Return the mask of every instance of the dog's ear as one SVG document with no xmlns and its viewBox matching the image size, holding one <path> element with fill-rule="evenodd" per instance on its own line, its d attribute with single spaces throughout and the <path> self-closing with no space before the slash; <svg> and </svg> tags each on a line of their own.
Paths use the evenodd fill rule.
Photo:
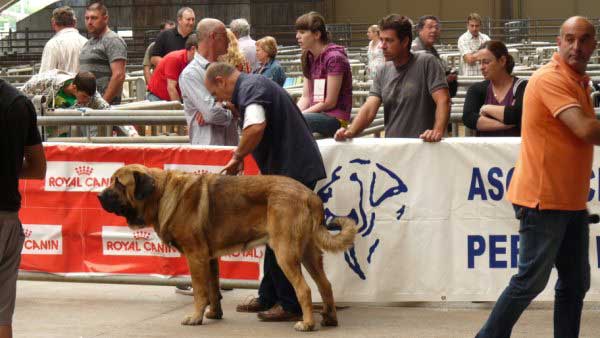
<svg viewBox="0 0 600 338">
<path fill-rule="evenodd" d="M 133 173 L 135 181 L 135 186 L 134 195 L 135 199 L 139 200 L 143 200 L 149 196 L 154 192 L 155 187 L 155 183 L 153 177 L 145 173 L 137 172 L 139 171 L 134 171 Z"/>
</svg>

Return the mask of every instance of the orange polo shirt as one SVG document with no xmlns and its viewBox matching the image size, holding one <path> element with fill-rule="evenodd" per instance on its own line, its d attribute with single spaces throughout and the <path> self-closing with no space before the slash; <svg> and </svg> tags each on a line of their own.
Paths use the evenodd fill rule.
<svg viewBox="0 0 600 338">
<path fill-rule="evenodd" d="M 554 54 L 552 60 L 533 74 L 529 81 L 525 91 L 523 106 L 522 127 L 522 142 L 519 156 L 508 193 L 508 199 L 515 204 L 532 208 L 559 210 L 585 210 L 588 197 L 593 156 L 593 145 L 585 142 L 576 136 L 558 117 L 566 108 L 577 107 L 592 118 L 596 115 L 590 98 L 589 77 L 577 73 L 564 63 L 558 54 Z"/>
</svg>

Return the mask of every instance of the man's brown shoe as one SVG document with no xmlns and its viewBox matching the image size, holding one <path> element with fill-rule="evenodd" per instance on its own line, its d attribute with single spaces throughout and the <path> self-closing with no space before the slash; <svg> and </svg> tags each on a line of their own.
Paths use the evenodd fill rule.
<svg viewBox="0 0 600 338">
<path fill-rule="evenodd" d="M 266 311 L 259 312 L 257 316 L 263 321 L 271 322 L 292 321 L 298 321 L 302 320 L 302 315 L 296 313 L 285 311 L 280 304 L 276 304 L 270 309 Z"/>
<path fill-rule="evenodd" d="M 245 312 L 254 313 L 266 310 L 268 308 L 260 303 L 258 298 L 253 298 L 248 301 L 245 301 L 244 303 L 237 305 L 236 310 L 238 312 Z"/>
</svg>

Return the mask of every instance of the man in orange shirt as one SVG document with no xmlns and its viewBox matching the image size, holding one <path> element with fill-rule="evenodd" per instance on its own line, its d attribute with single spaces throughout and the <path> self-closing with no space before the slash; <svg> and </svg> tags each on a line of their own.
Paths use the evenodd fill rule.
<svg viewBox="0 0 600 338">
<path fill-rule="evenodd" d="M 522 144 L 514 175 L 509 188 L 508 199 L 514 204 L 520 223 L 520 231 L 518 273 L 512 277 L 509 284 L 498 300 L 489 318 L 476 337 L 509 337 L 513 326 L 529 304 L 546 286 L 553 266 L 558 269 L 558 280 L 555 287 L 554 336 L 563 338 L 578 337 L 583 300 L 590 285 L 589 242 L 589 230 L 586 204 L 589 191 L 593 152 L 593 145 L 600 145 L 600 121 L 596 120 L 590 96 L 589 77 L 585 75 L 586 67 L 596 47 L 595 30 L 593 25 L 584 17 L 571 17 L 562 24 L 557 42 L 559 51 L 555 54 L 550 62 L 533 74 L 525 91 L 522 128 Z"/>
</svg>

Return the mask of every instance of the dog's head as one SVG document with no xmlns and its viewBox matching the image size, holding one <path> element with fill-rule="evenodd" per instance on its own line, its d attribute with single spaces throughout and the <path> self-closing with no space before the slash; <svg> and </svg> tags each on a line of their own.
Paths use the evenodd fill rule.
<svg viewBox="0 0 600 338">
<path fill-rule="evenodd" d="M 146 199 L 152 195 L 155 190 L 155 179 L 151 172 L 147 167 L 137 164 L 125 166 L 119 169 L 112 175 L 110 185 L 101 192 L 98 197 L 103 208 L 107 211 L 114 214 L 125 217 L 130 228 L 137 229 L 149 226 L 144 219 L 144 213 L 146 205 Z"/>
<path fill-rule="evenodd" d="M 379 232 L 380 224 L 392 225 L 395 221 L 389 217 L 394 215 L 398 222 L 405 212 L 404 194 L 408 192 L 408 187 L 393 167 L 387 167 L 383 163 L 373 162 L 368 159 L 355 158 L 333 168 L 332 172 L 328 173 L 325 183 L 317 192 L 323 201 L 326 224 L 338 216 L 346 216 L 355 220 L 359 227 L 354 246 L 348 249 L 344 254 L 345 259 L 349 267 L 360 279 L 367 280 L 370 263 L 382 258 L 376 248 L 385 241 L 384 233 Z"/>
</svg>

